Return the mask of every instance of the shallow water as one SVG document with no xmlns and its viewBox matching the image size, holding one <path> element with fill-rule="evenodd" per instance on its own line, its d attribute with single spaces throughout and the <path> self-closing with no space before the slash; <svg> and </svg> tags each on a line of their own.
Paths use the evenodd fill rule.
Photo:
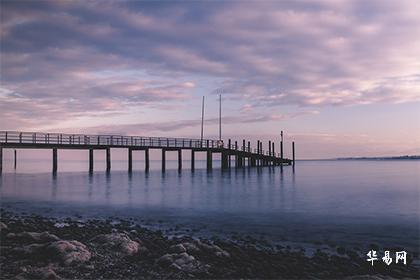
<svg viewBox="0 0 420 280">
<path fill-rule="evenodd" d="M 418 251 L 419 241 L 419 213 L 420 161 L 298 161 L 296 167 L 271 167 L 222 170 L 215 168 L 210 172 L 199 168 L 192 172 L 186 168 L 182 172 L 172 169 L 177 163 L 169 161 L 167 170 L 164 174 L 159 170 L 159 163 L 155 161 L 150 172 L 136 171 L 130 175 L 125 171 L 114 169 L 124 169 L 122 165 L 114 164 L 111 174 L 99 171 L 90 175 L 86 172 L 80 172 L 80 164 L 75 160 L 61 166 L 61 171 L 56 176 L 39 170 L 40 163 L 30 162 L 15 172 L 9 169 L 0 178 L 0 189 L 2 208 L 61 217 L 78 215 L 86 218 L 109 217 L 134 218 L 144 223 L 164 228 L 175 227 L 192 229 L 198 233 L 232 235 L 261 235 L 273 241 L 285 241 L 328 244 L 334 246 L 364 246 L 374 243 L 385 246 L 400 247 L 412 251 Z M 204 166 L 204 162 L 198 162 L 197 167 Z M 184 168 L 190 163 L 184 162 Z"/>
</svg>

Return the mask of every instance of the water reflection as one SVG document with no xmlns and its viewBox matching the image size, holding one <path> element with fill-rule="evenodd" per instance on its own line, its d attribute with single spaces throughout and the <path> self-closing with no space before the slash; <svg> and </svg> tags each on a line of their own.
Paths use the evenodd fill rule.
<svg viewBox="0 0 420 280">
<path fill-rule="evenodd" d="M 327 233 L 333 231 L 331 225 L 341 224 L 341 232 L 355 224 L 372 223 L 388 227 L 409 229 L 417 227 L 419 211 L 418 163 L 358 162 L 303 162 L 294 168 L 286 167 L 234 168 L 228 170 L 214 169 L 211 173 L 204 169 L 197 169 L 193 172 L 185 169 L 180 172 L 168 169 L 164 173 L 159 170 L 152 170 L 148 173 L 140 171 L 128 172 L 60 173 L 52 177 L 50 173 L 32 174 L 7 173 L 0 177 L 0 191 L 2 202 L 11 205 L 24 202 L 29 207 L 51 203 L 54 212 L 64 207 L 74 207 L 83 211 L 82 205 L 86 207 L 86 214 L 99 212 L 104 213 L 121 210 L 121 215 L 148 216 L 151 212 L 160 219 L 176 219 L 190 222 L 195 224 L 208 223 L 221 228 L 231 229 L 237 227 L 243 230 L 255 230 L 272 232 L 293 230 L 293 234 L 304 228 L 305 232 L 312 231 L 314 236 L 320 233 L 322 227 Z M 364 229 L 361 234 L 369 234 L 369 229 L 359 226 L 358 230 Z"/>
</svg>

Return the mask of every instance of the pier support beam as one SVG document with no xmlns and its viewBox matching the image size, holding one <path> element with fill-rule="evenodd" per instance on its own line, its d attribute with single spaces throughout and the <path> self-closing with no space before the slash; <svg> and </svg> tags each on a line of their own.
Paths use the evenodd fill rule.
<svg viewBox="0 0 420 280">
<path fill-rule="evenodd" d="M 130 148 L 128 148 L 128 172 L 130 172 L 131 174 L 132 170 L 132 149 Z"/>
<path fill-rule="evenodd" d="M 164 149 L 162 149 L 162 171 L 165 171 L 166 167 L 166 150 Z"/>
<path fill-rule="evenodd" d="M 18 168 L 17 167 L 17 151 L 18 150 L 14 149 L 14 169 Z"/>
<path fill-rule="evenodd" d="M 195 152 L 192 148 L 191 153 L 191 170 L 194 170 L 195 168 Z"/>
<path fill-rule="evenodd" d="M 111 168 L 111 157 L 110 148 L 106 148 L 106 171 L 109 172 L 110 172 Z"/>
<path fill-rule="evenodd" d="M 148 172 L 149 170 L 149 165 L 150 167 L 149 162 L 149 149 L 145 149 L 145 171 Z"/>
<path fill-rule="evenodd" d="M 181 171 L 182 169 L 182 149 L 179 149 L 178 152 L 178 170 Z"/>
<path fill-rule="evenodd" d="M 2 153 L 3 155 L 3 149 L 0 145 L 0 173 L 1 175 L 2 171 L 3 158 Z"/>
<path fill-rule="evenodd" d="M 295 166 L 295 143 L 293 140 L 292 145 L 292 156 L 293 166 Z"/>
<path fill-rule="evenodd" d="M 228 164 L 228 153 L 226 152 L 222 152 L 221 157 L 221 163 L 222 169 L 227 169 L 229 167 Z"/>
<path fill-rule="evenodd" d="M 94 165 L 94 151 L 93 149 L 89 149 L 89 173 L 93 173 Z"/>
<path fill-rule="evenodd" d="M 207 151 L 207 169 L 212 169 L 212 153 L 211 151 Z"/>
<path fill-rule="evenodd" d="M 53 164 L 52 171 L 54 174 L 57 173 L 57 159 L 58 155 L 57 148 L 53 148 Z"/>
<path fill-rule="evenodd" d="M 281 141 L 280 144 L 280 153 L 281 163 L 283 163 L 283 141 Z"/>
</svg>

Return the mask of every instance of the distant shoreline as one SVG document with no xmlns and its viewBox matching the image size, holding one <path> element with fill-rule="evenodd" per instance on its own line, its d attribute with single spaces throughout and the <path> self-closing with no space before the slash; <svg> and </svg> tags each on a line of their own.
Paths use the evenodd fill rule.
<svg viewBox="0 0 420 280">
<path fill-rule="evenodd" d="M 407 155 L 405 156 L 399 156 L 379 157 L 343 157 L 339 158 L 319 159 L 305 159 L 295 160 L 298 161 L 326 161 L 345 160 L 420 160 L 420 155 L 413 155 L 409 156 Z"/>
</svg>

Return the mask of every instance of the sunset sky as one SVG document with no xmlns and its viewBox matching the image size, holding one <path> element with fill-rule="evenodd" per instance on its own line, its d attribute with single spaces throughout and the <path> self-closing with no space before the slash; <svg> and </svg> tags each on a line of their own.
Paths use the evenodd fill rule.
<svg viewBox="0 0 420 280">
<path fill-rule="evenodd" d="M 1 0 L 1 34 L 0 130 L 12 130 L 79 133 L 108 133 L 151 136 L 200 137 L 201 97 L 206 96 L 205 127 L 204 138 L 218 139 L 218 93 L 223 97 L 223 138 L 279 141 L 280 130 L 285 131 L 287 141 L 296 140 L 299 158 L 324 158 L 348 156 L 371 156 L 420 154 L 420 1 L 179 1 L 9 1 Z"/>
</svg>

